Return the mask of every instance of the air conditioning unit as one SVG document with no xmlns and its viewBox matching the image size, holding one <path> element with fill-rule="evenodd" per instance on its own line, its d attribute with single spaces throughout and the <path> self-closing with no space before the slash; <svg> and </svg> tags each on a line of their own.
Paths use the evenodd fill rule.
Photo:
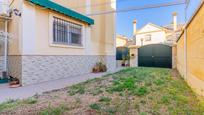
<svg viewBox="0 0 204 115">
<path fill-rule="evenodd" d="M 9 16 L 9 0 L 0 0 L 0 16 Z"/>
</svg>

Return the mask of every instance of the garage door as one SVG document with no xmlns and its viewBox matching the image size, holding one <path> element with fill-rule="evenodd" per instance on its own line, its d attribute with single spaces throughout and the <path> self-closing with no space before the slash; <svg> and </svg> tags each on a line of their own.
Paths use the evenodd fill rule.
<svg viewBox="0 0 204 115">
<path fill-rule="evenodd" d="M 159 44 L 155 44 L 151 45 L 147 45 L 139 48 L 138 53 L 138 65 L 144 67 L 157 67 L 168 68 L 172 68 L 172 48 L 170 46 Z"/>
</svg>

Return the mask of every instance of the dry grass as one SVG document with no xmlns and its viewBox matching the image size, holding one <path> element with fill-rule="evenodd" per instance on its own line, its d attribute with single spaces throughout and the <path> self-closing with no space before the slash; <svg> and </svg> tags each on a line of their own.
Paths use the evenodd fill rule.
<svg viewBox="0 0 204 115">
<path fill-rule="evenodd" d="M 129 68 L 113 74 L 104 76 L 104 77 L 91 80 L 66 88 L 50 92 L 47 92 L 40 96 L 36 95 L 31 100 L 11 101 L 6 103 L 0 104 L 0 114 L 30 115 L 70 115 L 74 114 L 93 115 L 99 114 L 100 115 L 140 115 L 182 115 L 200 115 L 204 114 L 204 101 L 198 99 L 196 96 L 179 75 L 173 70 L 157 68 Z"/>
</svg>

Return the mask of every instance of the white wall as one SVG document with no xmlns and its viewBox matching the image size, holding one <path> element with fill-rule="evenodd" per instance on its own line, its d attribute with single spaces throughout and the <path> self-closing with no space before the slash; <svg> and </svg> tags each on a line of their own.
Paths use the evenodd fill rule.
<svg viewBox="0 0 204 115">
<path fill-rule="evenodd" d="M 166 39 L 166 34 L 164 30 L 160 27 L 155 26 L 157 25 L 150 24 L 148 24 L 145 26 L 137 32 L 136 37 L 136 45 L 138 46 L 152 44 L 164 43 L 164 42 Z M 151 39 L 150 41 L 146 41 L 147 35 L 151 35 Z M 143 39 L 143 41 L 140 40 Z"/>
<path fill-rule="evenodd" d="M 136 36 L 136 44 L 137 46 L 141 46 L 142 44 L 141 39 L 143 39 L 143 45 L 154 44 L 160 43 L 164 43 L 164 42 L 166 38 L 165 36 L 165 32 L 163 31 L 159 31 L 161 32 L 154 32 L 148 33 L 140 34 Z M 148 35 L 151 35 L 151 41 L 145 41 L 145 37 Z"/>
</svg>

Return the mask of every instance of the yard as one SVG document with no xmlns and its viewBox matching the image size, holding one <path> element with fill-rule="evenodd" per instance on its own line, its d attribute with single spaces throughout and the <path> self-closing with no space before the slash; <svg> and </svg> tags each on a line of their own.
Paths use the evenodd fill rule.
<svg viewBox="0 0 204 115">
<path fill-rule="evenodd" d="M 41 95 L 37 95 L 37 93 L 34 97 L 24 100 L 9 100 L 7 102 L 0 104 L 0 114 L 3 115 L 11 114 L 20 115 L 33 115 L 37 114 L 44 115 L 69 115 L 73 114 L 94 115 L 98 114 L 107 115 L 111 114 L 122 115 L 155 115 L 159 114 L 166 115 L 200 115 L 204 114 L 204 101 L 196 96 L 179 75 L 174 70 L 157 68 L 128 68 L 114 74 L 107 75 L 103 77 L 87 81 L 73 86 L 58 90 L 45 93 Z"/>
</svg>

